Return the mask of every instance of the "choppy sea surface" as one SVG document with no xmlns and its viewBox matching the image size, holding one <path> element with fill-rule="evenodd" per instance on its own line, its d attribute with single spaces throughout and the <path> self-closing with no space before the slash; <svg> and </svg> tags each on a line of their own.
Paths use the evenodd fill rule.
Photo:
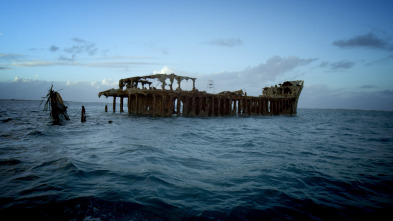
<svg viewBox="0 0 393 221">
<path fill-rule="evenodd" d="M 361 220 L 392 220 L 393 202 L 393 112 L 348 110 L 333 110 L 299 109 L 296 117 L 221 117 L 209 118 L 175 117 L 171 118 L 134 116 L 123 113 L 104 112 L 105 103 L 88 103 L 66 102 L 71 120 L 61 125 L 51 125 L 48 112 L 43 111 L 39 101 L 0 100 L 0 220 L 42 220 Z M 86 107 L 87 122 L 80 123 L 81 105 Z"/>
</svg>

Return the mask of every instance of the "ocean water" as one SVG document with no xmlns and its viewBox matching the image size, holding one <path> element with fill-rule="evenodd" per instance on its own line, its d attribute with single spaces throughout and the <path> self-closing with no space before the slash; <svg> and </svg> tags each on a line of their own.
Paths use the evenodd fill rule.
<svg viewBox="0 0 393 221">
<path fill-rule="evenodd" d="M 393 220 L 393 112 L 346 110 L 299 109 L 296 117 L 227 117 L 205 118 L 179 117 L 168 118 L 135 116 L 124 113 L 104 112 L 105 103 L 88 103 L 66 102 L 71 120 L 61 125 L 51 125 L 48 112 L 43 112 L 39 101 L 0 100 L 0 220 L 236 220 Z M 81 105 L 86 107 L 87 122 L 80 123 Z"/>
</svg>

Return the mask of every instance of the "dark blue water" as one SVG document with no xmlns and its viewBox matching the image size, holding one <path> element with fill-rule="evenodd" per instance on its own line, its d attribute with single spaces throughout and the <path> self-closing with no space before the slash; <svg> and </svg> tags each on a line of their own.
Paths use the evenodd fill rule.
<svg viewBox="0 0 393 221">
<path fill-rule="evenodd" d="M 68 102 L 70 121 L 62 125 L 51 125 L 48 112 L 43 112 L 38 101 L 18 101 L 0 100 L 0 220 L 29 219 L 52 220 L 233 220 L 348 220 L 392 218 L 393 200 L 393 112 L 299 109 L 297 117 L 239 117 L 193 118 L 180 117 L 168 118 L 139 117 L 126 114 L 104 112 L 104 103 L 86 103 Z M 80 123 L 81 105 L 86 106 L 87 122 Z"/>
</svg>

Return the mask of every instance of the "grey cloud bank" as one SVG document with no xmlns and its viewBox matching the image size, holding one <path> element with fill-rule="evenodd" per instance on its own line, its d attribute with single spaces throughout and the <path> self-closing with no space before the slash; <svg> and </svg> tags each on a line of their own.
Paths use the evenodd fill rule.
<svg viewBox="0 0 393 221">
<path fill-rule="evenodd" d="M 304 108 L 311 108 L 334 109 L 349 109 L 370 110 L 374 110 L 393 111 L 393 90 L 380 90 L 374 91 L 352 92 L 348 92 L 344 90 L 333 90 L 329 89 L 326 85 L 306 85 L 303 90 L 299 100 L 299 107 Z M 371 86 L 370 88 L 376 88 Z"/>
<path fill-rule="evenodd" d="M 344 61 L 331 62 L 333 63 L 325 62 L 321 62 L 319 66 L 321 68 L 327 68 L 333 71 L 337 71 L 344 70 L 352 68 L 355 64 L 355 62 L 343 60 Z"/>
<path fill-rule="evenodd" d="M 350 61 L 338 61 L 340 62 L 335 62 L 330 64 L 331 69 L 335 70 L 348 69 L 353 67 L 355 63 Z"/>
<path fill-rule="evenodd" d="M 216 89 L 220 91 L 227 90 L 233 90 L 246 89 L 249 95 L 257 95 L 261 93 L 261 88 L 262 86 L 257 83 L 272 83 L 287 73 L 294 71 L 299 67 L 307 65 L 311 63 L 317 59 L 305 59 L 294 56 L 286 57 L 275 56 L 270 58 L 264 63 L 254 66 L 248 67 L 241 71 L 233 72 L 227 72 L 219 73 L 211 75 L 198 77 L 198 79 L 205 80 L 214 80 L 220 83 L 218 84 Z M 240 87 L 242 88 L 235 88 Z"/>
<path fill-rule="evenodd" d="M 52 45 L 49 49 L 49 51 L 54 52 L 58 51 L 59 49 L 59 47 Z"/>
<path fill-rule="evenodd" d="M 77 38 L 73 38 L 74 45 L 72 47 L 66 48 L 63 50 L 67 53 L 71 55 L 73 61 L 76 57 L 76 56 L 82 53 L 85 53 L 91 56 L 95 55 L 98 49 L 95 45 L 94 43 L 89 42 L 82 39 Z"/>
<path fill-rule="evenodd" d="M 243 44 L 243 41 L 239 38 L 228 38 L 226 39 L 217 39 L 207 42 L 209 45 L 213 45 L 227 47 L 232 47 L 239 46 Z"/>
<path fill-rule="evenodd" d="M 338 109 L 351 109 L 378 110 L 393 111 L 393 90 L 388 90 L 357 93 L 347 93 L 342 91 L 332 90 L 325 85 L 306 85 L 304 88 L 299 100 L 299 108 L 315 108 Z M 98 98 L 98 92 L 117 87 L 117 81 L 108 79 L 101 82 L 53 82 L 55 90 L 61 90 L 61 95 L 65 101 L 94 102 L 106 102 L 105 98 Z M 51 86 L 52 82 L 36 80 L 16 78 L 13 82 L 0 82 L 0 99 L 12 99 L 35 100 L 41 100 Z M 365 85 L 364 88 L 374 88 L 374 86 Z"/>
<path fill-rule="evenodd" d="M 351 48 L 362 47 L 375 49 L 379 49 L 392 51 L 393 49 L 393 45 L 391 45 L 388 39 L 384 39 L 380 38 L 372 33 L 367 34 L 355 36 L 347 40 L 342 40 L 334 41 L 332 44 L 341 48 Z"/>
<path fill-rule="evenodd" d="M 0 82 L 0 99 L 10 99 L 33 100 L 40 100 L 44 96 L 45 96 L 51 85 L 53 83 L 54 89 L 57 90 L 61 90 L 61 94 L 64 100 L 69 101 L 80 101 L 87 102 L 104 101 L 104 99 L 98 100 L 98 91 L 104 90 L 115 87 L 118 84 L 110 79 L 106 79 L 101 82 L 89 82 L 83 81 L 67 82 L 52 82 L 40 80 L 26 79 L 16 77 L 13 81 L 9 82 Z"/>
</svg>

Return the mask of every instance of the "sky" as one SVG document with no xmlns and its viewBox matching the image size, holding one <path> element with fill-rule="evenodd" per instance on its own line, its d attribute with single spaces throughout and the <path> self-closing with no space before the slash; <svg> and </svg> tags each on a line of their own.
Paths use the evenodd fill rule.
<svg viewBox="0 0 393 221">
<path fill-rule="evenodd" d="M 123 78 L 161 73 L 174 74 L 197 78 L 196 87 L 200 90 L 213 90 L 207 86 L 210 81 L 214 83 L 214 92 L 242 90 L 255 97 L 262 93 L 262 88 L 293 80 L 304 80 L 304 87 L 299 102 L 299 108 L 318 108 L 380 110 L 393 111 L 393 1 L 365 0 L 279 0 L 271 1 L 261 0 L 221 1 L 217 0 L 173 1 L 132 1 L 87 0 L 79 1 L 46 1 L 0 0 L 0 99 L 18 99 L 41 100 L 53 83 L 55 90 L 59 90 L 64 100 L 88 102 L 102 101 L 107 103 L 109 98 L 97 98 L 100 91 L 118 87 L 118 81 Z"/>
</svg>

